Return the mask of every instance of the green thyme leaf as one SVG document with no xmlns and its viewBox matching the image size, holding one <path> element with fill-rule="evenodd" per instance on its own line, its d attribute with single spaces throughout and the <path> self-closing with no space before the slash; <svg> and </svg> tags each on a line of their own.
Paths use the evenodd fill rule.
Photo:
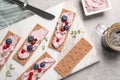
<svg viewBox="0 0 120 80">
<path fill-rule="evenodd" d="M 75 32 L 76 35 L 77 33 L 77 31 L 73 31 Z"/>
<path fill-rule="evenodd" d="M 79 30 L 77 30 L 71 31 L 71 34 L 72 38 L 76 38 L 78 34 L 79 35 L 81 32 L 80 28 Z"/>
<path fill-rule="evenodd" d="M 76 38 L 75 34 L 73 37 L 72 35 L 72 38 Z"/>
<path fill-rule="evenodd" d="M 11 77 L 12 75 L 11 76 L 11 71 L 9 70 L 7 70 L 6 75 L 7 77 Z"/>
<path fill-rule="evenodd" d="M 78 34 L 80 34 L 80 30 L 78 30 Z"/>
<path fill-rule="evenodd" d="M 9 68 L 10 70 L 14 70 L 16 68 L 11 64 L 10 63 Z"/>
<path fill-rule="evenodd" d="M 47 42 L 49 40 L 46 38 L 43 39 Z"/>
<path fill-rule="evenodd" d="M 73 32 L 71 32 L 71 35 L 73 35 Z"/>
<path fill-rule="evenodd" d="M 74 31 L 71 31 L 71 33 L 74 33 Z"/>
<path fill-rule="evenodd" d="M 42 45 L 42 50 L 46 49 L 45 48 L 45 45 Z"/>
</svg>

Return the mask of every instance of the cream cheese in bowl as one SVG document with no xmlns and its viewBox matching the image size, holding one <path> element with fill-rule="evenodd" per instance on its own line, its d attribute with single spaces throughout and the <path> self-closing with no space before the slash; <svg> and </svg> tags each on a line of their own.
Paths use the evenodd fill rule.
<svg viewBox="0 0 120 80">
<path fill-rule="evenodd" d="M 83 8 L 86 16 L 99 13 L 106 11 L 111 9 L 111 4 L 109 0 L 82 0 Z"/>
</svg>

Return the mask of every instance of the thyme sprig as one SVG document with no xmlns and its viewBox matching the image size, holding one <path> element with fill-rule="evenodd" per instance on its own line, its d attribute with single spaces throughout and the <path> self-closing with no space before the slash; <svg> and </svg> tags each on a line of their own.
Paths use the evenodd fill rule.
<svg viewBox="0 0 120 80">
<path fill-rule="evenodd" d="M 12 71 L 16 68 L 11 64 L 10 63 L 8 70 L 6 72 L 6 76 L 5 80 L 9 77 L 12 77 Z"/>
<path fill-rule="evenodd" d="M 49 41 L 48 40 L 47 38 L 44 38 L 44 42 L 45 41 L 43 45 L 42 46 L 42 50 L 45 50 L 45 42 Z"/>
<path fill-rule="evenodd" d="M 77 35 L 81 34 L 82 31 L 79 29 L 80 30 L 75 30 L 71 31 L 71 34 L 72 38 L 76 38 L 77 36 Z"/>
</svg>

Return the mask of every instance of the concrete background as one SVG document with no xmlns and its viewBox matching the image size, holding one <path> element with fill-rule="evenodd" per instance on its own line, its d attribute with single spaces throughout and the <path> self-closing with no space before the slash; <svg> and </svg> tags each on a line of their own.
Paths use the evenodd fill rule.
<svg viewBox="0 0 120 80">
<path fill-rule="evenodd" d="M 97 50 L 97 51 L 101 58 L 101 61 L 98 63 L 87 68 L 72 75 L 62 80 L 120 80 L 120 53 L 116 53 L 110 52 L 103 48 L 102 49 L 101 40 L 102 35 L 98 34 L 95 29 L 96 25 L 100 23 L 101 23 L 109 27 L 111 25 L 117 22 L 120 22 L 120 0 L 110 0 L 112 5 L 112 10 L 106 12 L 91 16 L 85 17 L 85 15 L 84 15 L 82 7 L 81 2 L 80 0 L 72 0 L 75 5 L 80 16 L 83 21 L 84 24 L 86 29 L 88 32 L 90 37 L 93 41 Z M 32 5 L 41 9 L 43 9 L 43 10 L 58 4 L 61 2 L 65 1 L 69 1 L 67 0 L 31 0 L 27 1 Z"/>
</svg>

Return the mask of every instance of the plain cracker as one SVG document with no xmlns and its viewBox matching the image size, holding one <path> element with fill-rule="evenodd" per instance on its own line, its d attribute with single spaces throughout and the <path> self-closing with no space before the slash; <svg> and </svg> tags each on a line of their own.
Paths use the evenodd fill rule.
<svg viewBox="0 0 120 80">
<path fill-rule="evenodd" d="M 56 66 L 54 69 L 60 74 L 63 78 L 67 76 L 73 69 L 83 58 L 92 48 L 93 46 L 87 41 L 83 38 L 68 52 L 68 53 Z"/>
</svg>

